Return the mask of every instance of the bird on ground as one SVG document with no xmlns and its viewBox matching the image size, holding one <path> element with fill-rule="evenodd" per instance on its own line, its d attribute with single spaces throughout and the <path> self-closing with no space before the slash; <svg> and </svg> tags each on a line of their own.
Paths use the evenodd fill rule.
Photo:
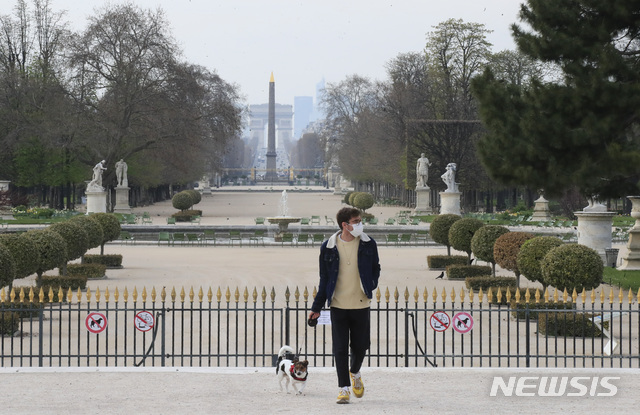
<svg viewBox="0 0 640 415">
<path fill-rule="evenodd" d="M 442 279 L 444 275 L 444 272 L 440 272 L 442 273 L 435 278 L 436 279 Z"/>
</svg>

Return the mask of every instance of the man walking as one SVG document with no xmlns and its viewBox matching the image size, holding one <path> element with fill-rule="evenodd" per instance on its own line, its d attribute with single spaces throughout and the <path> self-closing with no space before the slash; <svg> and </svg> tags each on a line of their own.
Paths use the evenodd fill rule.
<svg viewBox="0 0 640 415">
<path fill-rule="evenodd" d="M 355 397 L 360 398 L 364 395 L 364 384 L 360 373 L 360 369 L 370 345 L 370 304 L 373 292 L 377 288 L 380 271 L 378 251 L 376 242 L 363 232 L 363 226 L 359 209 L 345 207 L 338 212 L 336 217 L 340 230 L 323 243 L 320 250 L 319 265 L 319 287 L 308 318 L 315 320 L 320 316 L 320 312 L 326 302 L 330 309 L 332 331 L 333 351 L 337 373 L 339 390 L 337 403 L 342 404 L 349 403 L 351 385 Z M 349 351 L 352 357 L 349 362 Z"/>
</svg>

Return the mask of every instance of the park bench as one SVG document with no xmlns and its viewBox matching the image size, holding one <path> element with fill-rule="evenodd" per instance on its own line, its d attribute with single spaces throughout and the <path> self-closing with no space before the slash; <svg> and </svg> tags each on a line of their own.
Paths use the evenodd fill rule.
<svg viewBox="0 0 640 415">
<path fill-rule="evenodd" d="M 618 345 L 618 341 L 611 335 L 610 331 L 604 328 L 603 325 L 604 322 L 610 322 L 609 329 L 611 328 L 612 320 L 624 316 L 630 313 L 626 311 L 604 311 L 603 314 L 597 315 L 590 319 L 602 332 L 608 339 L 608 341 L 603 347 L 603 353 L 609 357 L 614 352 Z"/>
</svg>

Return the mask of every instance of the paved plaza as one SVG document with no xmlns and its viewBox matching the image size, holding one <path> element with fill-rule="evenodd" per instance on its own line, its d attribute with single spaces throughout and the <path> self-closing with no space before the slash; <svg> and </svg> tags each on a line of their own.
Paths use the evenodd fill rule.
<svg viewBox="0 0 640 415">
<path fill-rule="evenodd" d="M 337 382 L 333 368 L 311 368 L 308 383 L 303 396 L 281 393 L 273 368 L 0 368 L 0 382 L 5 398 L 1 413 L 22 414 L 66 413 L 111 414 L 263 414 L 286 413 L 333 414 L 337 411 L 356 414 L 563 413 L 596 413 L 629 410 L 635 406 L 640 385 L 640 371 L 620 369 L 559 369 L 367 368 L 362 369 L 367 391 L 363 399 L 352 398 L 352 405 L 336 406 Z M 174 247 L 147 245 L 124 245 L 113 243 L 105 247 L 105 253 L 122 253 L 124 269 L 107 271 L 107 279 L 89 282 L 91 290 L 146 288 L 216 288 L 307 287 L 311 290 L 317 283 L 318 247 L 230 247 L 226 246 Z M 380 287 L 460 291 L 465 283 L 434 279 L 438 272 L 427 269 L 426 256 L 447 253 L 444 247 L 380 246 L 381 271 Z M 251 225 L 255 216 L 277 216 L 281 193 L 278 188 L 271 192 L 260 192 L 255 189 L 231 192 L 221 189 L 204 198 L 197 208 L 203 210 L 202 225 L 226 224 Z M 591 387 L 585 396 L 522 396 L 490 396 L 495 376 L 508 380 L 510 376 L 551 377 L 581 376 L 591 382 L 597 377 L 596 387 L 604 376 L 617 388 L 614 396 L 596 396 L 604 390 Z M 291 216 L 333 216 L 342 205 L 340 196 L 325 192 L 288 192 L 289 210 Z M 169 201 L 135 209 L 150 212 L 155 224 L 165 224 L 167 218 L 174 210 Z M 402 207 L 375 207 L 370 210 L 382 220 L 395 215 Z"/>
</svg>

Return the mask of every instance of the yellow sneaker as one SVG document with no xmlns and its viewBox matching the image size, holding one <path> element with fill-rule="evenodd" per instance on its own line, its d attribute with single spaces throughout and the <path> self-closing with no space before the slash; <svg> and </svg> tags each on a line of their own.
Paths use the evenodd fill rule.
<svg viewBox="0 0 640 415">
<path fill-rule="evenodd" d="M 339 393 L 337 399 L 337 403 L 340 404 L 347 404 L 349 403 L 350 395 L 349 389 L 346 387 L 342 388 L 340 388 Z"/>
<path fill-rule="evenodd" d="M 352 388 L 354 394 L 356 398 L 361 398 L 364 394 L 364 386 L 360 373 L 355 374 L 351 373 L 350 373 Z"/>
</svg>

